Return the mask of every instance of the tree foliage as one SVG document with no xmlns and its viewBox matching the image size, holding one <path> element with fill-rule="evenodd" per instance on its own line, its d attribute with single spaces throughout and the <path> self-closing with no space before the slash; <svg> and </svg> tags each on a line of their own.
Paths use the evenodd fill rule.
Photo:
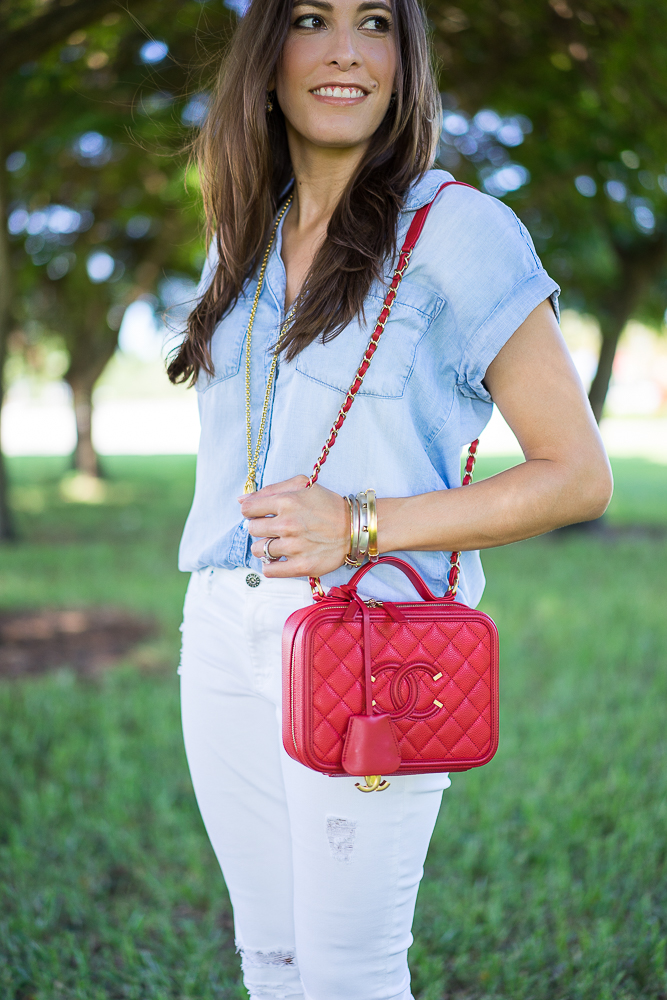
<svg viewBox="0 0 667 1000">
<path fill-rule="evenodd" d="M 197 41 L 208 38 L 217 45 L 229 22 L 229 13 L 218 3 L 216 19 L 204 18 L 201 3 L 181 2 L 142 5 L 145 16 L 140 22 L 126 13 L 112 12 L 93 25 L 70 34 L 63 43 L 9 77 L 4 90 L 5 106 L 13 108 L 5 138 L 10 181 L 8 221 L 12 270 L 14 323 L 60 333 L 71 360 L 65 377 L 72 388 L 79 435 L 76 466 L 94 474 L 98 465 L 90 437 L 92 388 L 115 349 L 123 307 L 143 293 L 157 291 L 161 279 L 174 273 L 194 277 L 203 261 L 196 191 L 184 192 L 187 135 L 205 113 L 205 95 L 197 94 L 191 68 L 203 60 Z"/>
<path fill-rule="evenodd" d="M 79 463 L 93 471 L 96 462 L 90 441 L 90 397 L 96 379 L 114 350 L 121 310 L 138 295 L 158 291 L 161 277 L 196 274 L 203 254 L 194 175 L 189 195 L 184 193 L 186 162 L 181 150 L 206 109 L 206 62 L 219 54 L 233 18 L 221 0 L 131 0 L 126 9 L 106 0 L 0 0 L 0 69 L 3 128 L 0 149 L 0 214 L 9 220 L 0 235 L 0 369 L 10 329 L 58 331 L 71 358 L 67 375 L 77 404 L 80 438 Z M 656 0 L 549 0 L 467 0 L 464 8 L 430 0 L 428 10 L 438 54 L 445 109 L 440 161 L 455 174 L 508 201 L 527 226 L 548 269 L 563 284 L 564 302 L 599 319 L 603 349 L 590 397 L 597 417 L 601 414 L 618 337 L 631 316 L 660 326 L 667 301 L 667 133 L 663 126 L 667 89 L 667 7 Z M 0 464 L 0 538 L 9 534 Z"/>
<path fill-rule="evenodd" d="M 569 0 L 535 4 L 532 0 L 467 0 L 465 10 L 434 0 L 429 5 L 441 67 L 442 89 L 448 94 L 450 114 L 463 111 L 469 127 L 458 136 L 445 133 L 442 157 L 458 174 L 505 198 L 525 222 L 547 267 L 562 284 L 565 303 L 597 317 L 603 337 L 598 373 L 591 388 L 591 401 L 598 420 L 602 412 L 618 337 L 632 316 L 660 327 L 667 304 L 667 135 L 664 125 L 667 96 L 667 6 L 654 0 L 587 0 L 570 5 Z M 484 131 L 482 110 L 498 111 L 507 127 L 505 139 L 499 129 Z M 503 169 L 506 182 L 517 189 L 503 191 Z"/>
</svg>

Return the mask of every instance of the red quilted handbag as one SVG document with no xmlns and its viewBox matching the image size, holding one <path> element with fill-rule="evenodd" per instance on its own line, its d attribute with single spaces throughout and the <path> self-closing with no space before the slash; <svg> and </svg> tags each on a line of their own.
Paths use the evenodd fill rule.
<svg viewBox="0 0 667 1000">
<path fill-rule="evenodd" d="M 460 570 L 458 551 L 452 553 L 447 594 L 435 598 L 414 568 L 401 559 L 386 556 L 378 561 L 398 568 L 409 577 L 422 600 L 411 602 L 363 601 L 356 591 L 359 582 L 375 563 L 362 566 L 347 584 L 324 592 L 318 579 L 310 578 L 316 603 L 290 615 L 283 632 L 283 743 L 288 755 L 310 768 L 329 775 L 364 775 L 365 783 L 356 786 L 367 793 L 389 787 L 382 775 L 461 771 L 488 763 L 498 747 L 498 635 L 490 617 L 455 600 Z M 402 278 L 433 201 L 417 211 L 409 229 L 383 307 L 361 363 L 308 483 L 314 484 L 360 387 L 387 321 Z M 478 441 L 470 445 L 463 486 L 471 481 Z"/>
<path fill-rule="evenodd" d="M 330 775 L 367 775 L 366 786 L 383 787 L 379 775 L 465 770 L 490 762 L 498 747 L 498 635 L 491 617 L 457 602 L 451 592 L 441 599 L 434 596 L 414 569 L 400 558 L 384 557 L 378 562 L 396 566 L 408 576 L 423 600 L 410 602 L 363 601 L 357 594 L 357 583 L 376 564 L 368 563 L 355 573 L 349 584 L 332 589 L 326 597 L 288 617 L 283 634 L 283 743 L 288 754 L 308 767 Z"/>
</svg>

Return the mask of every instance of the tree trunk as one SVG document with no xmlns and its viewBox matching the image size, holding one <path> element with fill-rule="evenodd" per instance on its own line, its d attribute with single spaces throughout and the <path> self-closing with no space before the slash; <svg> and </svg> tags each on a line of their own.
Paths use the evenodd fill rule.
<svg viewBox="0 0 667 1000">
<path fill-rule="evenodd" d="M 606 324 L 603 333 L 597 370 L 589 390 L 589 400 L 593 413 L 598 424 L 600 423 L 612 373 L 614 359 L 619 339 L 629 317 L 625 314 L 618 317 L 618 321 L 614 324 Z"/>
<path fill-rule="evenodd" d="M 598 312 L 598 318 L 602 334 L 602 340 L 597 370 L 589 391 L 589 401 L 597 422 L 601 419 L 613 369 L 613 362 L 620 337 L 627 323 L 636 312 L 647 286 L 652 282 L 664 263 L 667 252 L 667 239 L 661 235 L 639 246 L 616 246 L 615 250 L 620 267 L 620 279 L 618 289 Z"/>
<path fill-rule="evenodd" d="M 79 379 L 69 382 L 72 392 L 77 434 L 77 441 L 72 457 L 72 464 L 74 469 L 89 476 L 98 477 L 100 473 L 99 459 L 93 445 L 92 436 L 92 416 L 93 412 L 92 395 L 94 383 L 97 378 L 97 374 L 94 379 L 90 380 Z"/>
<path fill-rule="evenodd" d="M 4 167 L 5 153 L 0 141 L 0 419 L 2 414 L 2 406 L 4 398 L 4 366 L 7 350 L 7 341 L 12 325 L 12 301 L 13 279 L 9 241 L 7 227 L 7 204 L 6 175 Z M 15 540 L 16 534 L 8 503 L 6 466 L 0 446 L 0 542 Z"/>
<path fill-rule="evenodd" d="M 70 364 L 63 377 L 71 389 L 77 432 L 77 441 L 72 458 L 72 467 L 78 471 L 93 476 L 100 476 L 100 464 L 92 442 L 93 389 L 117 347 L 117 332 L 110 330 L 106 322 L 108 303 L 99 293 L 94 295 L 84 305 L 82 312 L 78 313 L 74 304 L 67 315 L 67 328 L 63 330 L 63 336 L 70 358 Z"/>
</svg>

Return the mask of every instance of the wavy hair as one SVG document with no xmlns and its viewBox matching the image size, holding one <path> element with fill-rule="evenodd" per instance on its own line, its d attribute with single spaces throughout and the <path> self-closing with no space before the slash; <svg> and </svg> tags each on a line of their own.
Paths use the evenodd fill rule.
<svg viewBox="0 0 667 1000">
<path fill-rule="evenodd" d="M 271 113 L 266 111 L 266 94 L 291 23 L 292 0 L 252 0 L 248 11 L 239 22 L 221 64 L 208 116 L 195 147 L 206 214 L 208 245 L 215 241 L 218 262 L 209 285 L 189 316 L 187 335 L 167 369 L 171 382 L 196 381 L 201 370 L 214 375 L 210 344 L 217 323 L 230 311 L 261 260 L 281 196 L 293 178 L 284 117 L 275 99 Z M 342 194 L 328 224 L 326 238 L 317 252 L 298 297 L 294 321 L 284 336 L 282 350 L 289 361 L 319 336 L 325 343 L 341 332 L 356 315 L 363 315 L 363 304 L 373 281 L 381 277 L 387 261 L 395 255 L 397 218 L 409 185 L 432 167 L 440 131 L 440 100 L 434 77 L 424 15 L 418 0 L 392 0 L 397 52 L 397 96 L 372 138 L 364 158 Z"/>
</svg>

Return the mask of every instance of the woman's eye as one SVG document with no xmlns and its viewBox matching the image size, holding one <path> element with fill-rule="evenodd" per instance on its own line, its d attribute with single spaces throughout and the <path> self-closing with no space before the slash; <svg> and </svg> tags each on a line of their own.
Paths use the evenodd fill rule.
<svg viewBox="0 0 667 1000">
<path fill-rule="evenodd" d="M 294 23 L 294 27 L 309 29 L 320 29 L 326 26 L 321 16 L 315 15 L 305 15 L 298 18 Z"/>
<path fill-rule="evenodd" d="M 364 20 L 360 26 L 363 29 L 381 33 L 387 33 L 390 29 L 391 25 L 388 18 L 381 16 L 373 16 Z"/>
</svg>

